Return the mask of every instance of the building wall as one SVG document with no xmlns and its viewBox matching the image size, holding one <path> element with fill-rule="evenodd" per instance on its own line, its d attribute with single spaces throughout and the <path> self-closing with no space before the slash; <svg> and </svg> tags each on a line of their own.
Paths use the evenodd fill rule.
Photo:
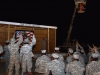
<svg viewBox="0 0 100 75">
<path fill-rule="evenodd" d="M 47 42 L 46 48 L 48 52 L 53 52 L 54 50 L 55 45 L 56 47 L 56 36 L 55 32 L 56 34 L 56 29 L 43 28 L 33 27 L 35 28 L 31 27 L 27 27 L 23 26 L 25 27 L 21 26 L 9 25 L 0 24 L 0 43 L 3 47 L 5 45 L 5 41 L 8 40 L 10 40 L 11 39 L 13 35 L 16 30 L 29 30 L 32 31 L 33 29 L 36 37 L 37 42 L 36 43 L 36 44 L 33 49 L 33 52 L 41 52 L 42 46 L 42 39 L 47 37 L 48 38 L 46 44 Z"/>
</svg>

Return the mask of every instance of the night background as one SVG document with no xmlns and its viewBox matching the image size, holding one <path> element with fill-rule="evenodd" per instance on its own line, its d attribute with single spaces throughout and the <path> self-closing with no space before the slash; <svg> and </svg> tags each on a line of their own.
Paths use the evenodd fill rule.
<svg viewBox="0 0 100 75">
<path fill-rule="evenodd" d="M 74 5 L 74 0 L 68 0 L 64 1 L 60 1 L 54 2 L 47 1 L 29 2 L 31 1 L 23 2 L 15 2 L 17 1 L 11 2 L 1 2 L 0 5 L 0 21 L 4 21 L 15 22 L 21 23 L 36 24 L 43 25 L 56 26 L 58 27 L 57 32 L 57 46 L 59 45 L 63 45 L 63 44 L 67 37 L 67 33 L 70 25 L 73 13 L 75 4 Z M 94 0 L 87 0 L 86 7 L 85 6 L 86 10 L 85 13 L 82 14 L 76 13 L 75 20 L 74 20 L 72 32 L 71 37 L 72 39 L 76 39 L 81 43 L 86 43 L 98 45 L 100 44 L 100 12 L 100 7 L 99 0 L 95 0 L 99 2 L 95 2 Z"/>
</svg>

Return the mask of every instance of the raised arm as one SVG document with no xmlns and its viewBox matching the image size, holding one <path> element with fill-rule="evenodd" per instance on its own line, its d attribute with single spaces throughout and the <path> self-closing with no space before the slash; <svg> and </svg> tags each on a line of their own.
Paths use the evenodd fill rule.
<svg viewBox="0 0 100 75">
<path fill-rule="evenodd" d="M 19 46 L 23 41 L 23 37 L 21 32 L 19 36 L 19 41 L 17 43 Z"/>
<path fill-rule="evenodd" d="M 34 46 L 36 44 L 36 40 L 35 35 L 33 35 L 32 40 L 33 41 L 29 44 L 32 46 Z"/>
</svg>

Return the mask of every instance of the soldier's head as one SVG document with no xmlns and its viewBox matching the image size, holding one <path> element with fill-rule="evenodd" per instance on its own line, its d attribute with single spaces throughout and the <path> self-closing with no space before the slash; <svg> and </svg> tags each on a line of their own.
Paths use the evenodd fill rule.
<svg viewBox="0 0 100 75">
<path fill-rule="evenodd" d="M 78 62 L 79 58 L 79 54 L 75 53 L 73 55 L 73 61 L 77 60 Z"/>
<path fill-rule="evenodd" d="M 11 44 L 14 44 L 16 42 L 15 39 L 16 38 L 11 38 L 10 41 Z"/>
<path fill-rule="evenodd" d="M 83 48 L 81 51 L 80 49 L 80 53 L 83 54 L 84 52 Z"/>
<path fill-rule="evenodd" d="M 93 49 L 90 49 L 89 52 L 91 54 L 95 52 Z"/>
<path fill-rule="evenodd" d="M 7 40 L 5 43 L 7 45 L 11 42 Z"/>
<path fill-rule="evenodd" d="M 93 61 L 97 61 L 99 57 L 100 56 L 96 53 L 92 53 L 91 56 L 90 60 Z"/>
<path fill-rule="evenodd" d="M 59 51 L 59 47 L 55 47 L 55 51 L 53 52 L 57 53 L 61 52 Z"/>
<path fill-rule="evenodd" d="M 68 48 L 68 54 L 71 55 L 73 54 L 73 49 L 72 48 Z"/>
<path fill-rule="evenodd" d="M 58 53 L 52 53 L 51 58 L 51 60 L 58 59 L 59 59 L 59 57 Z"/>
<path fill-rule="evenodd" d="M 24 39 L 24 43 L 23 41 L 24 44 L 29 44 L 29 39 L 28 38 Z"/>
<path fill-rule="evenodd" d="M 41 50 L 42 55 L 46 55 L 46 50 Z"/>
</svg>

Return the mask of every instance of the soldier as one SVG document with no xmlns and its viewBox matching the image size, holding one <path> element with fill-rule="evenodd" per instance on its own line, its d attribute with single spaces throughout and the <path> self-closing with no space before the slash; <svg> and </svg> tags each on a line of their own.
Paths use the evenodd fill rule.
<svg viewBox="0 0 100 75">
<path fill-rule="evenodd" d="M 73 54 L 73 61 L 71 62 L 67 65 L 66 66 L 66 71 L 67 75 L 84 75 L 85 68 L 83 64 L 79 61 L 79 54 Z"/>
<path fill-rule="evenodd" d="M 52 61 L 47 64 L 47 70 L 46 75 L 50 75 L 51 72 L 52 74 L 53 75 L 65 75 L 64 71 L 65 67 L 65 63 L 63 61 L 59 61 L 59 57 L 58 53 L 54 53 L 50 56 L 53 56 L 51 57 Z"/>
<path fill-rule="evenodd" d="M 46 48 L 46 44 L 47 38 L 43 38 L 42 41 L 42 50 L 45 50 Z"/>
<path fill-rule="evenodd" d="M 89 51 L 87 55 L 87 62 L 90 62 L 91 54 L 95 51 L 92 49 L 93 48 L 89 49 Z"/>
<path fill-rule="evenodd" d="M 84 58 L 82 56 L 80 52 L 74 52 L 74 54 L 78 54 L 79 56 L 79 61 L 85 66 Z"/>
<path fill-rule="evenodd" d="M 81 50 L 81 52 L 80 52 L 82 57 L 84 58 L 84 62 L 85 64 L 88 63 L 88 59 L 85 52 L 83 51 L 85 50 Z"/>
<path fill-rule="evenodd" d="M 11 37 L 10 44 L 9 43 L 8 47 L 10 54 L 9 66 L 8 70 L 9 68 L 9 72 L 8 75 L 12 75 L 14 67 L 15 66 L 16 73 L 15 74 L 15 75 L 19 75 L 20 61 L 19 51 L 19 47 L 23 40 L 22 35 L 22 33 L 20 33 L 20 36 L 18 37 L 20 37 L 18 42 L 17 43 L 14 37 L 12 39 Z"/>
<path fill-rule="evenodd" d="M 85 62 L 86 59 L 83 55 L 84 50 L 82 46 L 77 42 L 76 43 L 76 51 L 79 55 L 79 61 L 83 64 L 85 65 L 86 60 Z"/>
<path fill-rule="evenodd" d="M 73 54 L 73 49 L 72 48 L 68 48 L 68 57 L 66 58 L 66 62 L 67 64 L 71 62 L 72 62 Z"/>
<path fill-rule="evenodd" d="M 86 69 L 86 75 L 94 75 L 94 73 L 99 72 L 100 72 L 100 67 L 99 69 L 100 65 L 99 67 L 100 63 L 99 66 L 97 61 L 98 61 L 98 54 L 94 53 L 92 53 L 90 60 L 91 61 L 87 64 Z"/>
<path fill-rule="evenodd" d="M 98 50 L 97 46 L 94 46 L 94 44 L 92 49 L 92 47 L 88 48 L 90 49 L 88 55 L 88 59 L 89 61 L 87 62 L 90 62 L 91 55 L 92 53 L 96 53 L 96 54 L 100 55 L 99 51 Z M 89 45 L 88 44 L 88 46 L 89 46 Z"/>
<path fill-rule="evenodd" d="M 100 55 L 98 47 L 93 45 L 93 48 L 94 52 L 98 54 L 99 55 Z"/>
<path fill-rule="evenodd" d="M 42 56 L 38 57 L 36 61 L 35 66 L 36 67 L 35 72 L 38 72 L 38 75 L 44 75 L 46 73 L 46 69 L 47 63 L 49 63 L 51 61 L 50 56 L 49 58 L 46 54 L 46 50 L 41 50 L 42 54 Z"/>
<path fill-rule="evenodd" d="M 58 47 L 55 47 L 55 51 L 53 52 L 58 53 L 59 57 L 60 62 L 61 61 L 64 61 L 64 57 L 58 52 L 60 52 Z"/>
<path fill-rule="evenodd" d="M 10 56 L 9 49 L 8 50 L 9 41 L 7 39 L 5 46 L 4 46 L 5 58 L 5 62 L 6 72 L 8 72 L 8 68 Z"/>
<path fill-rule="evenodd" d="M 27 38 L 25 40 L 24 38 L 24 43 L 22 47 L 21 46 L 20 55 L 20 61 L 22 64 L 21 63 L 22 67 L 22 75 L 26 72 L 26 68 L 29 74 L 32 74 L 31 67 L 32 69 L 32 57 L 34 57 L 33 53 L 32 52 L 32 48 L 36 43 L 36 38 L 34 41 L 34 38 L 30 44 L 30 42 Z"/>
</svg>

